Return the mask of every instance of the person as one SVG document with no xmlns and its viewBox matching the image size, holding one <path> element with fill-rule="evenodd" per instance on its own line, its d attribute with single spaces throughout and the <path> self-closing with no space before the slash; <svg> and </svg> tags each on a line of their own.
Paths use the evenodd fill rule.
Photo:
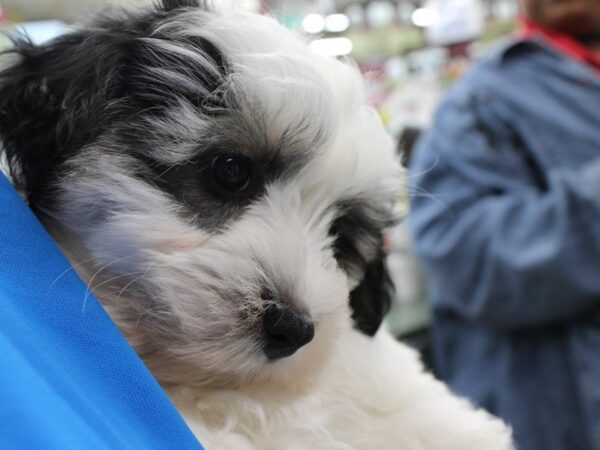
<svg viewBox="0 0 600 450">
<path fill-rule="evenodd" d="M 453 389 L 511 424 L 518 450 L 600 450 L 600 0 L 522 0 L 523 31 L 484 56 L 450 91 L 440 105 L 432 125 L 419 142 L 411 162 L 410 175 L 412 196 L 409 223 L 417 254 L 427 274 L 432 308 L 432 342 L 437 373 Z"/>
</svg>

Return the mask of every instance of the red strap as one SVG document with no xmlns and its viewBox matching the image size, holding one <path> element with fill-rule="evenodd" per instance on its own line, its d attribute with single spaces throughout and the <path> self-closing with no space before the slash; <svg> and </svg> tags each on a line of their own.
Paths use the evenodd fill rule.
<svg viewBox="0 0 600 450">
<path fill-rule="evenodd" d="M 571 36 L 545 27 L 536 23 L 525 17 L 520 17 L 521 26 L 519 31 L 519 35 L 524 38 L 535 36 L 541 36 L 555 48 L 568 56 L 578 61 L 592 65 L 600 77 L 600 52 L 595 52 L 581 44 L 580 42 Z"/>
</svg>

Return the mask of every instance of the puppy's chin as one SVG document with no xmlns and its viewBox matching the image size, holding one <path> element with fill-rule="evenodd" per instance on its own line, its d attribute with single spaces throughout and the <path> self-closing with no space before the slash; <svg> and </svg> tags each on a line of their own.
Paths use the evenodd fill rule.
<svg viewBox="0 0 600 450">
<path fill-rule="evenodd" d="M 349 313 L 331 317 L 317 332 L 313 341 L 290 357 L 281 359 L 266 365 L 264 371 L 248 385 L 261 385 L 268 383 L 270 389 L 274 384 L 284 389 L 296 392 L 308 389 L 318 383 L 320 375 L 332 361 L 332 356 L 336 351 L 336 346 L 344 344 L 339 339 L 345 332 L 351 328 Z"/>
</svg>

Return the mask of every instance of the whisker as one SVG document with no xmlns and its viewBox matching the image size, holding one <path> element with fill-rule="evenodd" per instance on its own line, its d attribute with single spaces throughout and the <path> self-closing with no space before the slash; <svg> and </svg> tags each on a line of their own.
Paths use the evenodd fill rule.
<svg viewBox="0 0 600 450">
<path fill-rule="evenodd" d="M 116 301 L 118 301 L 123 293 L 134 283 L 143 278 L 147 275 L 148 270 L 150 270 L 151 266 L 150 266 L 141 275 L 132 280 L 122 289 L 121 290 L 118 295 Z"/>
<path fill-rule="evenodd" d="M 95 257 L 80 261 L 79 261 L 75 263 L 71 263 L 69 268 L 68 268 L 54 279 L 49 288 L 53 288 L 58 281 L 58 280 L 64 276 L 69 272 L 75 269 L 75 267 L 81 266 L 85 264 L 86 263 L 96 260 L 101 259 L 100 257 Z"/>
<path fill-rule="evenodd" d="M 120 274 L 102 282 L 97 285 L 93 287 L 90 287 L 89 292 L 86 296 L 86 300 L 91 294 L 92 296 L 93 291 L 99 288 L 99 287 L 111 282 L 117 279 L 130 276 L 138 273 L 140 272 L 132 272 L 130 273 Z"/>
<path fill-rule="evenodd" d="M 97 271 L 96 271 L 87 284 L 87 286 L 82 307 L 82 313 L 84 313 L 87 300 L 88 297 L 90 292 L 90 287 L 92 284 L 95 278 L 103 271 L 112 265 L 118 262 L 128 258 L 132 255 L 128 255 L 120 258 L 118 258 L 108 263 L 103 266 Z"/>
</svg>

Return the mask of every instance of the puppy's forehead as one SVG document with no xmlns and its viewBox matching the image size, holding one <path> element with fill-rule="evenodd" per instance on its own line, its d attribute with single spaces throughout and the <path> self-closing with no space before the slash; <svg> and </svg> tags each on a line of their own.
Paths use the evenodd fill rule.
<svg viewBox="0 0 600 450">
<path fill-rule="evenodd" d="M 150 34 L 142 40 L 147 57 L 142 59 L 138 77 L 149 102 L 157 99 L 167 106 L 161 115 L 154 114 L 155 106 L 144 119 L 145 128 L 164 141 L 153 156 L 161 162 L 175 164 L 189 160 L 200 149 L 196 143 L 202 142 L 205 146 L 261 158 L 274 154 L 297 160 L 307 158 L 310 153 L 323 148 L 336 131 L 338 105 L 328 76 L 354 78 L 352 71 L 341 64 L 333 71 L 330 61 L 311 53 L 303 43 L 273 20 L 240 14 L 219 15 L 193 10 L 158 23 Z"/>
</svg>

